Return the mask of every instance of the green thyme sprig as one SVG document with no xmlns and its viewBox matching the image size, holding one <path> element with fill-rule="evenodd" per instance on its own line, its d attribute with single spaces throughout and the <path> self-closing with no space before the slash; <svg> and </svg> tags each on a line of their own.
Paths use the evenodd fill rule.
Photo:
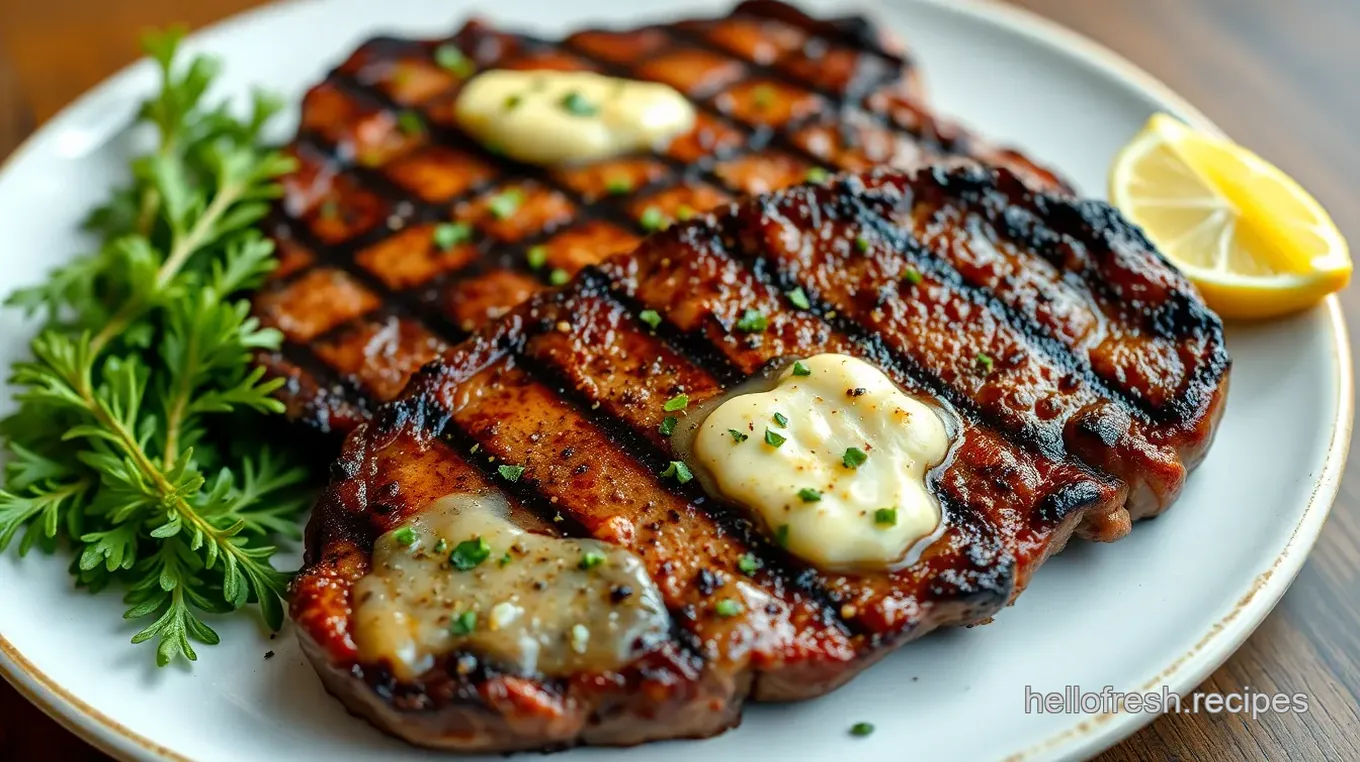
<svg viewBox="0 0 1360 762">
<path fill-rule="evenodd" d="M 292 167 L 289 158 L 260 146 L 261 129 L 280 107 L 277 101 L 257 93 L 244 119 L 204 98 L 219 69 L 212 59 L 198 56 L 183 67 L 175 64 L 180 32 L 149 36 L 144 47 L 161 70 L 161 91 L 143 105 L 139 117 L 159 134 L 156 151 L 131 162 L 132 181 L 91 214 L 86 227 L 99 241 L 98 249 L 53 272 L 45 283 L 13 293 L 6 301 L 44 323 L 31 345 L 33 358 L 11 368 L 17 410 L 0 424 L 0 435 L 8 452 L 0 495 L 0 551 L 19 537 L 18 552 L 69 546 L 76 583 L 97 593 L 115 582 L 125 587 L 126 619 L 147 622 L 131 641 L 157 640 L 157 664 L 197 658 L 191 643 L 217 644 L 219 637 L 200 617 L 255 605 L 270 628 L 281 626 L 287 575 L 273 567 L 271 538 L 298 536 L 296 517 L 308 501 L 307 472 L 270 447 L 259 429 L 259 415 L 282 412 L 270 393 L 278 387 L 249 362 L 255 351 L 278 347 L 281 337 L 252 318 L 241 291 L 257 286 L 274 266 L 273 245 L 254 227 L 281 191 L 276 179 Z"/>
</svg>

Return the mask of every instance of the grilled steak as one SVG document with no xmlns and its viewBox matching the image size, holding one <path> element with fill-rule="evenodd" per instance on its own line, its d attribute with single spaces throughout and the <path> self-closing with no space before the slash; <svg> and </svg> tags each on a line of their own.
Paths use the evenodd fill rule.
<svg viewBox="0 0 1360 762">
<path fill-rule="evenodd" d="M 288 379 L 283 394 L 293 418 L 315 429 L 342 434 L 367 417 L 374 404 L 394 397 L 417 368 L 523 299 L 614 253 L 630 250 L 657 223 L 702 212 L 739 197 L 800 183 L 813 169 L 862 170 L 881 165 L 910 166 L 938 160 L 973 160 L 1009 166 L 1043 187 L 1065 187 L 1057 177 L 1013 152 L 994 147 L 936 117 L 921 104 L 918 71 L 905 51 L 863 20 L 817 21 L 784 4 L 763 1 L 740 4 L 727 18 L 686 21 L 628 31 L 584 30 L 556 44 L 470 22 L 450 40 L 375 39 L 365 44 L 304 99 L 299 136 L 287 149 L 300 163 L 271 227 L 284 263 L 255 303 L 257 315 L 288 338 L 284 351 L 260 358 L 272 374 Z M 699 115 L 694 131 L 658 151 L 554 171 L 523 165 L 492 154 L 457 129 L 451 107 L 463 81 L 478 68 L 583 69 L 669 83 L 695 102 Z M 437 222 L 469 221 L 476 231 L 472 239 L 441 248 L 433 234 Z M 496 199 L 519 199 L 512 210 Z"/>
<path fill-rule="evenodd" d="M 295 584 L 292 612 L 306 649 L 330 690 L 377 726 L 417 744 L 461 750 L 505 750 L 707 736 L 738 723 L 744 701 L 802 700 L 835 689 L 890 650 L 940 627 L 985 621 L 1016 597 L 1038 565 L 1076 533 L 1108 540 L 1169 505 L 1211 441 L 1226 392 L 1228 365 L 1220 322 L 1145 238 L 1106 204 L 1031 190 L 1012 172 L 974 167 L 849 175 L 744 201 L 651 236 L 637 249 L 584 269 L 571 285 L 530 299 L 417 373 L 407 390 L 352 434 L 308 529 L 306 565 Z M 786 551 L 747 512 L 698 487 L 659 475 L 678 454 L 662 431 L 667 400 L 682 392 L 699 407 L 776 363 L 828 352 L 864 357 L 906 391 L 958 414 L 953 453 L 926 480 L 943 509 L 944 531 L 907 567 L 895 572 L 844 574 L 811 567 Z M 546 675 L 521 672 L 474 651 L 442 654 L 417 676 L 398 679 L 390 662 L 365 659 L 355 642 L 357 581 L 373 570 L 374 538 L 418 517 L 445 494 L 499 494 L 513 504 L 512 521 L 541 535 L 591 537 L 636 553 L 670 615 L 670 637 L 638 641 L 623 667 Z M 721 601 L 761 601 L 734 614 Z M 761 325 L 738 329 L 753 310 Z"/>
</svg>

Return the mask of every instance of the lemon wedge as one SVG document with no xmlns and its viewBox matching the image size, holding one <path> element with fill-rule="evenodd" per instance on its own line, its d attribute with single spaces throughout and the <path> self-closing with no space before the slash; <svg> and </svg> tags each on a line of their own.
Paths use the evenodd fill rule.
<svg viewBox="0 0 1360 762">
<path fill-rule="evenodd" d="M 1117 157 L 1110 174 L 1110 201 L 1145 232 L 1200 290 L 1209 306 L 1226 318 L 1256 319 L 1277 316 L 1303 309 L 1346 286 L 1353 270 L 1347 243 L 1321 205 L 1285 173 L 1249 151 L 1225 139 L 1200 132 L 1167 115 L 1157 113 Z"/>
</svg>

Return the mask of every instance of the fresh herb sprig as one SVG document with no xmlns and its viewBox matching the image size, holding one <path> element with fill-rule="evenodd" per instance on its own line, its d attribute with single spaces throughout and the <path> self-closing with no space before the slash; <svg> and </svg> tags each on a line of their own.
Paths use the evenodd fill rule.
<svg viewBox="0 0 1360 762">
<path fill-rule="evenodd" d="M 125 587 L 126 619 L 147 622 L 131 642 L 157 641 L 156 663 L 197 658 L 192 643 L 216 644 L 220 638 L 201 617 L 256 605 L 269 628 L 281 626 L 287 575 L 272 566 L 272 537 L 297 538 L 296 516 L 307 503 L 307 472 L 268 446 L 257 417 L 283 410 L 270 394 L 282 382 L 266 381 L 249 360 L 255 351 L 277 347 L 282 337 L 253 319 L 240 292 L 258 285 L 274 266 L 273 245 L 254 227 L 281 191 L 277 179 L 292 167 L 284 155 L 260 147 L 261 130 L 280 105 L 258 93 L 244 119 L 204 98 L 219 69 L 213 59 L 197 57 L 182 67 L 176 63 L 180 32 L 149 36 L 144 46 L 161 71 L 161 91 L 143 104 L 139 117 L 160 136 L 154 152 L 131 162 L 132 181 L 91 214 L 86 226 L 99 242 L 97 250 L 55 271 L 45 283 L 13 293 L 5 303 L 44 321 L 30 348 L 34 359 L 14 365 L 10 378 L 18 408 L 0 426 L 9 457 L 0 491 L 0 552 L 19 536 L 18 552 L 70 546 L 75 583 L 97 593 L 115 582 Z"/>
</svg>

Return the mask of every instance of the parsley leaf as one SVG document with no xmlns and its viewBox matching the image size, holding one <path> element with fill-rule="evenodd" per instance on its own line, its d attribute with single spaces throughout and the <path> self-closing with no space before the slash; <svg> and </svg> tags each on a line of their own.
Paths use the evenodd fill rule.
<svg viewBox="0 0 1360 762">
<path fill-rule="evenodd" d="M 670 461 L 667 468 L 659 475 L 664 478 L 675 478 L 680 484 L 684 484 L 690 481 L 694 478 L 693 474 L 687 465 L 681 461 Z"/>
<path fill-rule="evenodd" d="M 289 158 L 261 146 L 261 131 L 281 106 L 277 100 L 257 93 L 247 115 L 204 99 L 219 68 L 208 57 L 178 62 L 179 33 L 147 36 L 143 45 L 160 71 L 160 90 L 144 103 L 138 116 L 159 134 L 152 152 L 133 161 L 129 182 L 89 216 L 86 226 L 99 242 L 94 253 L 57 269 L 45 283 L 12 294 L 5 303 L 44 320 L 28 359 L 10 369 L 17 409 L 0 424 L 0 436 L 8 455 L 0 489 L 0 551 L 18 538 L 18 552 L 71 548 L 76 584 L 97 592 L 115 584 L 125 590 L 125 619 L 144 621 L 132 643 L 155 641 L 158 665 L 197 658 L 193 643 L 216 645 L 220 637 L 202 618 L 255 606 L 267 627 L 281 627 L 288 575 L 272 566 L 276 540 L 298 540 L 297 516 L 310 504 L 309 473 L 271 445 L 259 418 L 284 411 L 271 395 L 281 384 L 250 364 L 254 352 L 277 348 L 282 335 L 258 324 L 241 292 L 258 286 L 275 265 L 273 244 L 255 228 L 281 190 L 277 179 L 295 166 Z"/>
<path fill-rule="evenodd" d="M 765 315 L 758 311 L 753 309 L 746 309 L 741 318 L 736 322 L 736 327 L 739 331 L 751 333 L 752 332 L 764 332 L 768 327 L 768 319 Z"/>
<path fill-rule="evenodd" d="M 738 562 L 738 568 L 740 572 L 748 576 L 752 575 L 756 571 L 761 567 L 761 562 L 752 554 L 749 553 L 742 555 Z"/>
<path fill-rule="evenodd" d="M 448 251 L 458 244 L 465 243 L 471 240 L 473 233 L 471 225 L 465 222 L 441 223 L 434 228 L 432 235 L 432 241 L 437 248 L 443 251 Z"/>
<path fill-rule="evenodd" d="M 499 220 L 506 220 L 515 214 L 524 200 L 524 192 L 518 188 L 509 188 L 499 193 L 494 195 L 487 200 L 487 207 L 492 216 Z"/>
<path fill-rule="evenodd" d="M 438 47 L 433 54 L 437 65 L 461 78 L 467 78 L 475 72 L 476 64 L 469 58 L 455 45 L 448 43 Z"/>
<path fill-rule="evenodd" d="M 683 410 L 687 407 L 689 399 L 687 395 L 682 393 L 677 395 L 666 401 L 663 405 L 663 410 L 667 412 L 674 412 Z"/>
<path fill-rule="evenodd" d="M 668 226 L 669 222 L 664 212 L 659 208 L 655 206 L 649 206 L 644 210 L 639 219 L 639 223 L 646 232 L 655 232 L 663 229 Z"/>
<path fill-rule="evenodd" d="M 854 468 L 856 469 L 867 461 L 867 453 L 858 448 L 850 447 L 845 450 L 842 460 L 844 466 L 848 468 Z"/>
<path fill-rule="evenodd" d="M 743 607 L 737 601 L 730 599 L 722 599 L 716 603 L 714 611 L 719 617 L 726 618 L 737 616 L 743 611 Z"/>
<path fill-rule="evenodd" d="M 454 618 L 450 625 L 450 633 L 455 636 L 464 636 L 472 634 L 476 630 L 477 616 L 474 611 L 468 610 L 463 612 Z"/>
<path fill-rule="evenodd" d="M 469 571 L 482 563 L 490 556 L 491 550 L 489 544 L 482 538 L 478 537 L 472 540 L 466 540 L 459 543 L 454 549 L 450 556 L 450 562 L 457 569 L 461 571 Z"/>
</svg>

